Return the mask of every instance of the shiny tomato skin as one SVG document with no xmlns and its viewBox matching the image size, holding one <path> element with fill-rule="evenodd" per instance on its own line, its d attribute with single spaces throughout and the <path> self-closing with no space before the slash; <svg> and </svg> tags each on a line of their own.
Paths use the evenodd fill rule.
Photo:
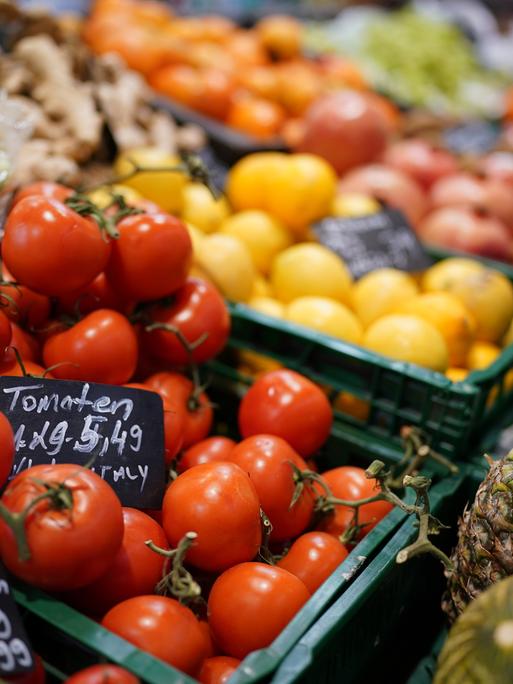
<svg viewBox="0 0 513 684">
<path fill-rule="evenodd" d="M 380 492 L 375 479 L 366 478 L 364 469 L 352 466 L 341 466 L 322 473 L 322 477 L 335 497 L 342 499 L 353 501 L 374 496 Z M 367 523 L 358 536 L 358 540 L 362 538 L 376 526 L 394 507 L 388 501 L 378 501 L 360 506 L 358 520 L 359 524 Z M 353 518 L 352 509 L 344 506 L 335 506 L 335 511 L 320 522 L 319 529 L 334 535 L 338 537 L 346 531 Z"/>
<path fill-rule="evenodd" d="M 176 398 L 172 399 L 163 396 L 144 383 L 128 383 L 123 386 L 130 388 L 153 392 L 159 395 L 163 403 L 163 409 L 165 460 L 166 465 L 170 465 L 181 449 L 183 445 L 185 424 L 186 419 L 185 410 L 181 403 Z"/>
<path fill-rule="evenodd" d="M 187 365 L 191 359 L 197 363 L 202 363 L 216 356 L 224 347 L 230 331 L 230 317 L 224 300 L 213 284 L 196 278 L 188 278 L 184 286 L 175 292 L 174 301 L 168 306 L 156 306 L 150 310 L 151 319 L 156 323 L 167 324 L 179 329 L 189 343 L 198 343 L 190 357 L 174 333 L 160 329 L 145 333 L 145 345 L 155 357 L 176 365 Z"/>
<path fill-rule="evenodd" d="M 168 487 L 163 502 L 163 527 L 170 544 L 175 547 L 188 531 L 196 532 L 198 536 L 187 553 L 187 561 L 198 568 L 210 572 L 221 571 L 240 562 L 253 559 L 258 551 L 261 541 L 260 505 L 256 490 L 249 477 L 235 464 L 226 462 L 214 462 L 196 466 L 179 475 Z"/>
<path fill-rule="evenodd" d="M 134 675 L 123 668 L 110 664 L 97 664 L 77 672 L 66 680 L 64 684 L 140 684 L 140 680 Z"/>
<path fill-rule="evenodd" d="M 209 622 L 214 638 L 224 652 L 233 657 L 242 659 L 250 652 L 270 645 L 309 598 L 310 594 L 303 582 L 286 570 L 261 563 L 252 562 L 239 564 L 225 571 L 214 583 L 208 601 Z"/>
<path fill-rule="evenodd" d="M 3 311 L 0 311 L 0 353 L 2 353 L 5 349 L 11 342 L 12 334 L 11 322 L 10 321 Z"/>
<path fill-rule="evenodd" d="M 332 410 L 328 400 L 320 388 L 308 379 L 296 372 L 285 369 L 266 372 L 258 378 L 242 399 L 239 409 L 239 429 L 244 438 L 257 434 L 273 434 L 284 439 L 303 457 L 307 457 L 318 451 L 329 435 L 332 422 Z"/>
<path fill-rule="evenodd" d="M 29 376 L 51 378 L 55 377 L 51 373 L 45 372 L 45 369 L 40 365 L 29 360 L 23 359 L 23 369 L 20 365 L 12 349 L 8 348 L 0 362 L 0 376 L 7 376 L 22 377 L 26 374 Z"/>
<path fill-rule="evenodd" d="M 118 312 L 107 309 L 100 309 L 89 314 L 71 328 L 50 337 L 45 343 L 43 349 L 43 359 L 47 367 L 59 363 L 63 364 L 52 371 L 56 378 L 94 382 L 118 385 L 128 382 L 135 370 L 137 362 L 138 346 L 136 333 L 127 318 Z"/>
<path fill-rule="evenodd" d="M 46 680 L 46 674 L 40 657 L 36 654 L 34 654 L 35 666 L 30 672 L 14 676 L 8 676 L 2 675 L 4 681 L 10 684 L 45 684 Z"/>
<path fill-rule="evenodd" d="M 234 658 L 227 656 L 216 656 L 214 657 L 206 658 L 203 663 L 199 675 L 199 680 L 200 684 L 226 684 L 241 662 L 239 659 Z"/>
<path fill-rule="evenodd" d="M 5 414 L 0 412 L 0 489 L 4 486 L 12 470 L 14 455 L 15 451 L 14 446 L 14 437 L 11 425 Z"/>
<path fill-rule="evenodd" d="M 193 676 L 197 673 L 205 656 L 207 645 L 198 621 L 192 611 L 175 600 L 167 597 L 148 595 L 129 599 L 112 608 L 104 617 L 102 621 L 103 626 L 143 650 L 184 672 Z"/>
<path fill-rule="evenodd" d="M 59 201 L 41 196 L 30 196 L 18 202 L 8 215 L 2 245 L 2 255 L 8 269 L 15 279 L 36 292 L 49 296 L 59 296 L 84 287 L 103 271 L 110 256 L 111 244 L 102 237 L 99 227 L 94 221 L 81 216 Z"/>
<path fill-rule="evenodd" d="M 37 362 L 40 358 L 40 349 L 37 340 L 31 335 L 12 321 L 11 326 L 12 335 L 11 342 L 11 346 L 17 349 L 23 360 Z"/>
<path fill-rule="evenodd" d="M 3 264 L 2 269 L 2 280 L 4 284 L 0 284 L 0 297 L 1 303 L 5 305 L 4 311 L 10 320 L 31 328 L 38 328 L 44 326 L 50 314 L 50 299 L 46 296 L 38 293 L 21 284 L 12 285 L 16 280 Z"/>
<path fill-rule="evenodd" d="M 76 464 L 59 464 L 55 465 L 38 465 L 22 472 L 10 482 L 1 498 L 3 505 L 14 514 L 22 511 L 39 495 L 45 491 L 43 483 L 64 483 L 71 492 L 73 501 L 71 509 L 64 508 L 59 510 L 45 499 L 33 506 L 25 520 L 25 530 L 31 557 L 26 562 L 19 559 L 17 546 L 13 533 L 4 522 L 0 522 L 0 554 L 7 569 L 21 579 L 40 588 L 50 591 L 64 591 L 78 588 L 90 583 L 103 574 L 114 559 L 120 548 L 123 536 L 123 519 L 121 505 L 112 488 L 93 472 Z"/>
<path fill-rule="evenodd" d="M 113 243 L 112 252 L 107 269 L 107 277 L 118 292 L 123 293 L 124 297 L 140 301 L 155 300 L 172 294 L 184 285 L 192 260 L 192 243 L 185 224 L 177 218 L 164 213 L 158 214 L 142 214 L 129 216 L 120 221 L 117 225 L 120 235 Z"/>
<path fill-rule="evenodd" d="M 144 545 L 147 540 L 151 540 L 160 548 L 168 549 L 169 545 L 163 529 L 153 518 L 139 510 L 125 507 L 123 511 L 124 530 L 122 544 L 117 554 L 105 572 L 92 583 L 64 596 L 65 600 L 82 612 L 95 616 L 102 616 L 115 605 L 129 598 L 153 592 L 162 575 L 165 558 Z"/>
<path fill-rule="evenodd" d="M 210 658 L 220 654 L 213 640 L 213 639 L 207 619 L 200 619 L 199 624 L 205 639 L 207 646 L 205 658 Z"/>
<path fill-rule="evenodd" d="M 215 461 L 230 461 L 230 455 L 236 445 L 235 441 L 223 436 L 212 436 L 194 444 L 185 451 L 178 462 L 178 472 L 181 473 L 189 469 L 194 466 Z"/>
<path fill-rule="evenodd" d="M 294 472 L 290 464 L 294 463 L 301 471 L 307 470 L 307 464 L 285 441 L 276 436 L 263 434 L 247 438 L 239 443 L 228 456 L 228 460 L 240 466 L 249 476 L 257 491 L 262 508 L 272 524 L 271 541 L 282 541 L 295 537 L 303 532 L 312 520 L 314 506 L 314 497 L 309 487 L 304 487 L 299 499 L 291 509 L 291 504 L 295 489 Z"/>
<path fill-rule="evenodd" d="M 313 594 L 347 557 L 348 552 L 344 545 L 335 537 L 327 533 L 314 531 L 305 533 L 296 539 L 285 556 L 277 562 L 277 566 L 287 570 L 303 581 L 308 590 Z"/>
<path fill-rule="evenodd" d="M 112 285 L 107 279 L 106 275 L 102 271 L 94 280 L 81 290 L 73 292 L 69 292 L 59 298 L 58 303 L 58 309 L 60 313 L 64 313 L 70 315 L 75 315 L 78 313 L 82 316 L 93 311 L 106 308 L 115 310 L 126 314 L 133 306 L 115 290 Z"/>
<path fill-rule="evenodd" d="M 181 406 L 175 410 L 184 412 L 185 420 L 182 445 L 185 449 L 206 438 L 212 426 L 213 420 L 213 410 L 208 397 L 205 392 L 200 392 L 196 398 L 193 382 L 183 374 L 172 372 L 159 372 L 146 379 L 145 384 L 152 389 L 160 394 L 164 400 L 168 400 Z"/>
<path fill-rule="evenodd" d="M 18 203 L 23 199 L 27 197 L 38 196 L 42 196 L 49 199 L 54 199 L 63 202 L 74 192 L 69 188 L 61 184 L 48 181 L 37 181 L 27 185 L 16 192 L 13 201 L 13 206 Z"/>
</svg>

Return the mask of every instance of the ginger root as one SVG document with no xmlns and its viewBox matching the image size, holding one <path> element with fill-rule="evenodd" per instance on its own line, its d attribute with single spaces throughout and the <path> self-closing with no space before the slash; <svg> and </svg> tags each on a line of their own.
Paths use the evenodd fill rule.
<svg viewBox="0 0 513 684">
<path fill-rule="evenodd" d="M 47 117 L 52 121 L 61 125 L 63 136 L 69 137 L 71 141 L 67 147 L 71 157 L 77 161 L 86 161 L 101 142 L 102 119 L 96 108 L 90 85 L 78 82 L 74 79 L 71 60 L 65 50 L 56 45 L 48 36 L 40 35 L 22 39 L 15 47 L 14 56 L 34 74 L 37 84 L 32 92 L 33 99 L 40 104 Z"/>
</svg>

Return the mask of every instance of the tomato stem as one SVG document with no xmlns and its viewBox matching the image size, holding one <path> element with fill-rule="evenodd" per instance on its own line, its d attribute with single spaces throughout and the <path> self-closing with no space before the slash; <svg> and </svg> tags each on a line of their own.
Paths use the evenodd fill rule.
<svg viewBox="0 0 513 684">
<path fill-rule="evenodd" d="M 65 204 L 81 216 L 89 216 L 93 218 L 97 224 L 102 234 L 103 239 L 107 242 L 111 239 L 118 239 L 120 234 L 115 225 L 114 220 L 106 216 L 104 212 L 86 195 L 77 192 L 64 200 Z"/>
<path fill-rule="evenodd" d="M 71 509 L 73 504 L 73 499 L 71 490 L 62 483 L 49 483 L 33 478 L 34 482 L 39 485 L 44 487 L 46 491 L 36 496 L 24 510 L 18 513 L 12 513 L 0 500 L 0 516 L 11 530 L 15 538 L 20 561 L 28 561 L 31 557 L 31 553 L 26 536 L 25 525 L 26 519 L 31 510 L 39 503 L 44 500 L 50 500 L 51 505 L 58 510 Z"/>
<path fill-rule="evenodd" d="M 176 549 L 163 549 L 154 544 L 152 540 L 144 542 L 150 549 L 166 558 L 163 568 L 162 578 L 156 586 L 155 590 L 157 594 L 164 595 L 170 595 L 176 598 L 183 603 L 198 600 L 201 596 L 201 588 L 192 575 L 184 566 L 185 558 L 188 551 L 197 538 L 197 533 L 189 530 L 179 542 Z"/>
<path fill-rule="evenodd" d="M 270 537 L 273 529 L 271 521 L 262 508 L 260 508 L 260 515 L 262 530 L 262 542 L 258 554 L 263 561 L 271 565 L 275 565 L 275 559 L 269 548 Z"/>
<path fill-rule="evenodd" d="M 220 194 L 213 182 L 208 168 L 198 155 L 183 152 L 181 155 L 182 163 L 172 166 L 162 166 L 140 165 L 133 159 L 127 156 L 127 161 L 132 165 L 132 169 L 124 174 L 116 176 L 107 181 L 87 187 L 87 191 L 91 191 L 107 185 L 111 185 L 122 184 L 130 180 L 140 173 L 148 172 L 151 173 L 179 173 L 186 174 L 192 181 L 204 184 L 210 191 L 214 199 L 218 199 Z"/>
</svg>

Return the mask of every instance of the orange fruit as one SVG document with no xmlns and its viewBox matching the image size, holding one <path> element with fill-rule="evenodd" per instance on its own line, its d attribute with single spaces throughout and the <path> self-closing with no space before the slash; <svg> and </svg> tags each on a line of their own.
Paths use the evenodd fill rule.
<svg viewBox="0 0 513 684">
<path fill-rule="evenodd" d="M 202 85 L 200 76 L 197 70 L 187 65 L 169 65 L 153 72 L 149 78 L 149 83 L 155 90 L 184 105 L 192 108 L 196 108 L 202 93 Z"/>
<path fill-rule="evenodd" d="M 256 30 L 263 46 L 268 50 L 271 55 L 280 59 L 289 59 L 300 54 L 302 41 L 302 26 L 297 20 L 289 16 L 283 15 L 269 15 L 258 22 L 256 26 Z"/>
<path fill-rule="evenodd" d="M 285 113 L 281 106 L 273 102 L 260 98 L 249 97 L 237 100 L 233 103 L 229 111 L 227 119 L 227 123 L 231 126 L 252 136 L 263 139 L 274 137 L 278 134 L 285 120 Z"/>
</svg>

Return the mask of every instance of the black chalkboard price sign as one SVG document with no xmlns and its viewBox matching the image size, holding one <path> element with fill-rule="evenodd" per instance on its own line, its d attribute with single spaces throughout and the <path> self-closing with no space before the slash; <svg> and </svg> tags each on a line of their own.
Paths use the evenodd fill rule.
<svg viewBox="0 0 513 684">
<path fill-rule="evenodd" d="M 144 508 L 159 508 L 164 494 L 165 482 L 163 411 L 162 401 L 156 393 L 130 388 L 83 382 L 34 378 L 0 377 L 0 409 L 10 421 L 14 431 L 16 452 L 13 476 L 32 465 L 52 463 L 75 463 L 81 465 L 93 462 L 91 468 L 115 489 L 123 505 Z"/>
<path fill-rule="evenodd" d="M 0 564 L 0 678 L 10 676 L 20 675 L 31 671 L 35 668 L 35 663 L 30 646 L 18 611 L 11 592 L 4 570 Z"/>
<path fill-rule="evenodd" d="M 446 129 L 443 134 L 444 143 L 449 149 L 458 154 L 483 154 L 494 148 L 501 134 L 501 129 L 499 124 L 493 122 L 481 120 L 469 121 Z"/>
<path fill-rule="evenodd" d="M 355 278 L 359 278 L 369 272 L 379 268 L 392 267 L 411 272 L 420 271 L 430 266 L 432 262 L 419 241 L 404 215 L 398 210 L 387 208 L 379 212 L 359 217 L 328 217 L 316 223 L 312 228 L 320 243 L 337 253 L 345 262 Z"/>
</svg>

